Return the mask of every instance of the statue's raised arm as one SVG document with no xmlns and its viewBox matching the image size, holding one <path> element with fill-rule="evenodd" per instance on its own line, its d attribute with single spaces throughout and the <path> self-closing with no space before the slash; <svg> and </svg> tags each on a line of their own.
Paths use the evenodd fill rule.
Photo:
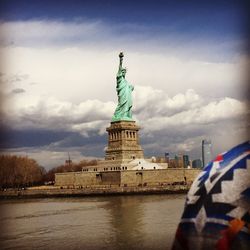
<svg viewBox="0 0 250 250">
<path fill-rule="evenodd" d="M 119 69 L 122 69 L 122 64 L 124 55 L 123 52 L 120 52 L 119 57 L 120 58 Z"/>
<path fill-rule="evenodd" d="M 117 77 L 121 77 L 122 75 L 122 71 L 125 70 L 127 70 L 122 68 L 123 59 L 124 55 L 123 52 L 120 52 L 119 57 L 119 67 L 117 75 Z"/>
<path fill-rule="evenodd" d="M 123 52 L 120 52 L 119 57 L 119 67 L 116 80 L 117 80 L 116 91 L 117 89 L 118 100 L 118 104 L 114 114 L 112 118 L 112 121 L 119 121 L 124 120 L 131 121 L 132 119 L 132 110 L 131 112 L 132 104 L 132 92 L 134 88 L 133 86 L 129 84 L 125 78 L 126 73 L 126 69 L 122 67 L 123 59 L 124 55 Z"/>
</svg>

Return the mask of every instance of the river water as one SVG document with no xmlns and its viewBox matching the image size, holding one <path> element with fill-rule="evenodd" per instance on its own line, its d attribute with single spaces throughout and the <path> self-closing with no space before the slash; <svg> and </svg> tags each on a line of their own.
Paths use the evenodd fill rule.
<svg viewBox="0 0 250 250">
<path fill-rule="evenodd" d="M 185 195 L 135 195 L 131 196 L 116 196 L 73 198 L 28 199 L 20 200 L 4 200 L 0 201 L 0 210 L 1 208 L 0 221 L 1 228 L 0 235 L 0 249 L 84 249 L 88 250 L 103 249 L 170 249 L 177 225 L 183 210 Z"/>
</svg>

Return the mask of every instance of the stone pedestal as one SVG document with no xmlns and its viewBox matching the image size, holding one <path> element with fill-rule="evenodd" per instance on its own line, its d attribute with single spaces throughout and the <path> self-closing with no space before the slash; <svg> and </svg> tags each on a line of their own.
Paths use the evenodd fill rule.
<svg viewBox="0 0 250 250">
<path fill-rule="evenodd" d="M 137 158 L 144 158 L 143 150 L 139 144 L 139 139 L 138 132 L 140 128 L 140 127 L 136 125 L 135 121 L 118 121 L 114 122 L 111 122 L 111 126 L 106 129 L 107 132 L 109 137 L 108 142 L 108 147 L 106 151 L 105 160 L 121 161 L 122 162 L 126 161 L 130 161 Z"/>
</svg>

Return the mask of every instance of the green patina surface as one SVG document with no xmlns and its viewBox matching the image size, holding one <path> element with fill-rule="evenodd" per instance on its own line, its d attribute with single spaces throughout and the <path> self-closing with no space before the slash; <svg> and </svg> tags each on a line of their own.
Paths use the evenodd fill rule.
<svg viewBox="0 0 250 250">
<path fill-rule="evenodd" d="M 112 121 L 121 121 L 123 120 L 128 121 L 132 121 L 132 100 L 132 92 L 134 88 L 125 78 L 126 73 L 126 69 L 122 67 L 123 57 L 124 56 L 122 52 L 119 54 L 120 62 L 119 67 L 116 79 L 117 80 L 117 84 L 116 88 L 118 99 L 118 104 L 116 108 L 115 112 L 112 118 Z"/>
</svg>

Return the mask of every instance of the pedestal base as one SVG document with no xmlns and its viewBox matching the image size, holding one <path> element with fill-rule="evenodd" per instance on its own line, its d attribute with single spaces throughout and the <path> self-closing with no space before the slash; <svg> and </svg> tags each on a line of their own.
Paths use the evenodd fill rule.
<svg viewBox="0 0 250 250">
<path fill-rule="evenodd" d="M 143 150 L 139 144 L 139 139 L 138 132 L 140 128 L 140 127 L 135 124 L 135 121 L 118 121 L 114 122 L 111 122 L 111 126 L 106 129 L 109 135 L 108 146 L 106 153 L 105 160 L 107 160 L 122 161 L 120 162 L 131 160 L 138 158 L 144 158 Z"/>
</svg>

